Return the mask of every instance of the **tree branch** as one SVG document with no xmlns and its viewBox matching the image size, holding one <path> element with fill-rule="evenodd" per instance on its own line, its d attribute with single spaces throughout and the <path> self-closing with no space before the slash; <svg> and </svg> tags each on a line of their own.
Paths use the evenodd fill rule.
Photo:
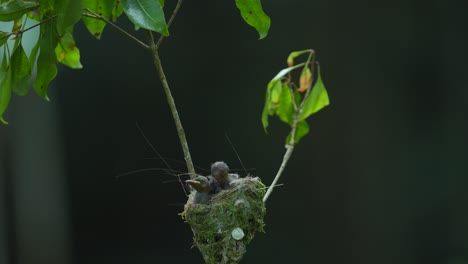
<svg viewBox="0 0 468 264">
<path fill-rule="evenodd" d="M 291 156 L 295 146 L 295 135 L 297 127 L 298 119 L 298 115 L 299 111 L 297 110 L 296 110 L 293 117 L 292 129 L 291 130 L 291 135 L 289 143 L 285 146 L 286 150 L 286 151 L 283 157 L 283 160 L 277 173 L 272 183 L 267 190 L 267 191 L 263 198 L 263 202 L 265 203 L 273 191 L 287 164 Z"/>
<path fill-rule="evenodd" d="M 149 46 L 134 36 L 118 26 L 109 20 L 100 15 L 95 13 L 95 12 L 88 8 L 85 9 L 85 10 L 90 13 L 83 13 L 83 16 L 87 17 L 92 18 L 103 21 L 108 24 L 110 25 L 128 37 L 136 42 L 141 46 L 146 49 L 149 49 Z"/>
<path fill-rule="evenodd" d="M 174 10 L 167 24 L 168 29 L 171 25 L 179 10 L 182 4 L 183 0 L 178 0 L 178 1 Z M 164 39 L 165 38 L 164 35 L 161 35 L 155 46 L 156 49 L 159 49 L 159 47 Z"/>
<path fill-rule="evenodd" d="M 195 171 L 188 145 L 186 137 L 172 94 L 164 72 L 162 64 L 160 59 L 157 45 L 155 42 L 152 32 L 148 31 L 149 38 L 150 42 L 150 51 L 153 57 L 154 64 L 158 75 L 162 84 L 174 120 L 179 138 L 184 154 L 184 158 L 186 162 L 188 171 L 190 178 L 196 177 Z"/>
</svg>

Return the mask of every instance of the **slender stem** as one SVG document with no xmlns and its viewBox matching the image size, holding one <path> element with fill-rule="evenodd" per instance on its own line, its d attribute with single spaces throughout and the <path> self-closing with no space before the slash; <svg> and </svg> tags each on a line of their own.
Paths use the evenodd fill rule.
<svg viewBox="0 0 468 264">
<path fill-rule="evenodd" d="M 174 120 L 179 138 L 184 154 L 184 158 L 186 162 L 189 176 L 192 178 L 196 177 L 194 166 L 191 157 L 185 133 L 176 107 L 175 102 L 168 84 L 159 55 L 158 48 L 164 38 L 162 35 L 156 44 L 152 31 L 148 30 L 150 44 L 148 45 L 138 39 L 126 31 L 116 25 L 107 19 L 96 13 L 87 7 L 85 10 L 90 13 L 83 13 L 84 16 L 100 20 L 109 24 L 128 37 L 135 41 L 143 47 L 151 52 L 156 70 L 162 84 Z M 179 0 L 167 25 L 169 27 L 172 23 L 182 4 L 183 0 Z"/>
<path fill-rule="evenodd" d="M 83 16 L 87 17 L 92 18 L 103 21 L 110 25 L 128 37 L 138 43 L 138 44 L 146 49 L 149 49 L 149 46 L 134 36 L 118 26 L 109 20 L 100 15 L 95 13 L 95 12 L 88 8 L 85 9 L 85 10 L 90 13 L 83 13 Z"/>
<path fill-rule="evenodd" d="M 293 118 L 290 141 L 288 143 L 285 147 L 286 151 L 283 157 L 283 160 L 277 173 L 272 183 L 267 190 L 266 193 L 263 198 L 263 202 L 265 203 L 273 191 L 287 164 L 291 156 L 295 146 L 295 135 L 297 127 L 298 119 L 298 115 L 299 111 L 295 111 Z"/>
<path fill-rule="evenodd" d="M 186 162 L 188 171 L 190 178 L 196 177 L 196 175 L 193 163 L 191 157 L 186 137 L 179 115 L 176 106 L 175 102 L 165 75 L 158 51 L 152 32 L 148 31 L 150 43 L 150 51 L 153 57 L 155 67 L 158 75 L 162 84 L 164 92 L 165 92 L 167 99 L 176 127 L 179 138 L 184 154 L 184 158 Z"/>
<path fill-rule="evenodd" d="M 168 29 L 171 25 L 179 10 L 183 2 L 183 0 L 178 0 L 178 1 L 174 10 L 167 24 Z M 162 34 L 156 44 L 156 49 L 159 49 L 159 47 L 164 39 L 165 38 Z"/>
<path fill-rule="evenodd" d="M 39 22 L 38 23 L 27 28 L 23 29 L 19 31 L 13 32 L 8 32 L 0 31 L 1 32 L 9 35 L 20 35 L 34 28 L 50 21 L 56 18 L 57 16 L 55 15 Z M 24 25 L 26 24 L 25 22 Z"/>
</svg>

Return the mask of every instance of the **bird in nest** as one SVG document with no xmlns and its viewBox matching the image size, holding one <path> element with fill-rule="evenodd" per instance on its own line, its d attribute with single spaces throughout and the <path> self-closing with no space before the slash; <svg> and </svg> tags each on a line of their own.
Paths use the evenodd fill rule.
<svg viewBox="0 0 468 264">
<path fill-rule="evenodd" d="M 216 181 L 212 176 L 205 177 L 200 175 L 192 179 L 186 180 L 187 184 L 192 187 L 193 192 L 191 195 L 192 203 L 199 204 L 206 204 L 210 200 L 212 195 L 220 191 L 219 187 Z"/>
<path fill-rule="evenodd" d="M 219 161 L 212 164 L 211 169 L 211 175 L 207 176 L 202 176 L 200 175 L 192 179 L 186 180 L 187 184 L 192 187 L 193 194 L 191 194 L 192 203 L 199 204 L 205 204 L 210 200 L 212 195 L 224 190 L 228 190 L 232 188 L 231 183 L 236 180 L 239 179 L 239 175 L 229 173 L 229 168 L 226 163 L 222 161 Z"/>
<path fill-rule="evenodd" d="M 236 180 L 240 178 L 238 174 L 233 174 L 229 173 L 229 168 L 226 163 L 222 161 L 218 161 L 218 162 L 213 163 L 211 167 L 211 175 L 216 181 L 218 185 L 221 190 L 227 190 L 232 188 L 231 183 Z"/>
</svg>

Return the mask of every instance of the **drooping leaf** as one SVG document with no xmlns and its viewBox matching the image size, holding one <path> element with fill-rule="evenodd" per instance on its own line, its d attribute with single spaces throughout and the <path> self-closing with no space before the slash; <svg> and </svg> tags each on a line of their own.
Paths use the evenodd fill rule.
<svg viewBox="0 0 468 264">
<path fill-rule="evenodd" d="M 281 80 L 279 79 L 273 79 L 268 85 L 265 99 L 265 103 L 261 118 L 263 127 L 264 127 L 265 132 L 267 132 L 267 128 L 269 124 L 268 118 L 270 118 L 267 116 L 274 114 L 276 109 L 278 108 L 278 104 L 280 97 L 282 89 Z"/>
<path fill-rule="evenodd" d="M 6 72 L 8 69 L 8 56 L 6 56 L 7 52 L 7 46 L 4 46 L 3 56 L 2 63 L 0 65 L 0 71 L 2 71 Z"/>
<path fill-rule="evenodd" d="M 282 91 L 282 87 L 281 80 L 278 79 L 271 82 L 271 103 L 276 104 L 278 104 L 281 96 Z"/>
<path fill-rule="evenodd" d="M 32 68 L 29 60 L 25 52 L 21 43 L 14 49 L 14 50 L 11 56 L 10 66 L 11 76 L 11 88 L 12 92 L 18 95 L 23 96 L 27 94 L 29 90 L 29 86 L 31 77 L 31 72 Z"/>
<path fill-rule="evenodd" d="M 294 107 L 292 102 L 292 98 L 291 91 L 288 85 L 287 84 L 283 84 L 282 86 L 282 90 L 277 109 L 276 108 L 276 113 L 280 119 L 281 120 L 286 123 L 291 125 L 293 120 L 294 111 Z"/>
<path fill-rule="evenodd" d="M 82 0 L 83 7 L 88 8 L 97 14 L 98 14 L 107 19 L 110 19 L 113 11 L 114 5 L 114 0 Z M 106 24 L 105 22 L 97 19 L 87 17 L 83 17 L 83 21 L 90 33 L 98 39 L 100 39 L 103 31 Z"/>
<path fill-rule="evenodd" d="M 42 19 L 42 14 L 40 8 L 40 7 L 33 9 L 28 12 L 27 13 L 27 17 L 33 20 L 37 21 L 41 21 Z"/>
<path fill-rule="evenodd" d="M 49 11 L 54 11 L 54 7 L 55 3 L 56 0 L 39 0 L 39 10 L 42 15 L 49 13 Z M 59 1 L 61 0 L 57 0 Z"/>
<path fill-rule="evenodd" d="M 11 34 L 4 32 L 0 32 L 0 47 L 4 45 L 8 40 Z"/>
<path fill-rule="evenodd" d="M 274 113 L 275 107 L 277 107 L 276 103 L 279 101 L 279 97 L 281 94 L 282 87 L 281 83 L 281 79 L 287 74 L 291 71 L 304 65 L 304 63 L 293 66 L 286 68 L 282 70 L 268 83 L 267 90 L 265 98 L 265 104 L 262 113 L 261 122 L 266 133 L 269 125 L 268 118 L 269 115 Z"/>
<path fill-rule="evenodd" d="M 8 123 L 3 117 L 3 115 L 7 108 L 11 97 L 11 75 L 9 69 L 8 71 L 8 66 L 6 52 L 4 52 L 4 54 L 0 68 L 0 122 L 5 123 L 3 124 L 8 124 Z"/>
<path fill-rule="evenodd" d="M 114 0 L 114 2 L 112 12 L 112 18 L 115 23 L 117 19 L 123 12 L 123 10 L 121 5 L 120 0 Z"/>
<path fill-rule="evenodd" d="M 121 0 L 121 4 L 124 11 L 128 17 L 134 24 L 136 27 L 140 27 L 146 29 L 158 32 L 165 36 L 169 35 L 168 29 L 166 24 L 165 19 L 164 13 L 161 5 L 159 1 L 151 0 Z"/>
<path fill-rule="evenodd" d="M 55 64 L 56 58 L 55 52 L 55 48 L 58 42 L 58 37 L 56 31 L 56 26 L 54 21 L 41 25 L 40 50 L 39 56 L 37 60 L 37 74 L 36 79 L 34 83 L 34 87 L 39 96 L 40 96 L 46 100 L 49 100 L 47 95 L 47 91 L 49 84 L 55 77 L 57 73 L 57 69 Z"/>
<path fill-rule="evenodd" d="M 29 59 L 31 67 L 34 67 L 35 62 L 36 64 L 37 55 L 39 50 L 40 44 L 40 38 L 39 38 L 36 43 L 33 47 L 29 56 Z"/>
<path fill-rule="evenodd" d="M 306 49 L 308 50 L 295 51 L 291 53 L 290 54 L 287 59 L 287 63 L 289 67 L 292 67 L 294 64 L 294 59 L 299 56 L 306 53 L 310 53 L 311 51 L 310 49 Z"/>
<path fill-rule="evenodd" d="M 307 98 L 304 99 L 304 104 L 299 114 L 299 120 L 304 120 L 311 115 L 317 112 L 329 104 L 329 99 L 328 94 L 322 81 L 320 67 L 318 64 L 317 73 L 317 80 Z"/>
<path fill-rule="evenodd" d="M 56 0 L 55 5 L 55 10 L 57 14 L 56 22 L 57 26 L 57 31 L 60 36 L 64 35 L 66 31 L 70 32 L 74 25 L 78 22 L 82 15 L 83 11 L 83 6 L 81 0 Z"/>
<path fill-rule="evenodd" d="M 39 5 L 38 3 L 31 1 L 13 0 L 11 0 L 0 4 L 0 21 L 6 21 L 6 22 L 15 20 L 22 17 L 24 14 L 33 9 L 38 7 Z"/>
<path fill-rule="evenodd" d="M 263 128 L 267 134 L 267 129 L 269 125 L 268 117 L 271 105 L 270 107 L 271 102 L 270 104 L 271 93 L 267 92 L 265 98 L 265 104 L 263 109 L 261 119 Z"/>
<path fill-rule="evenodd" d="M 271 22 L 269 17 L 264 13 L 260 0 L 236 0 L 236 5 L 240 12 L 242 17 L 246 23 L 255 28 L 259 34 L 261 40 L 267 36 L 270 26 Z"/>
<path fill-rule="evenodd" d="M 80 54 L 79 50 L 76 46 L 72 35 L 68 32 L 59 39 L 59 42 L 55 49 L 55 53 L 58 61 L 74 69 L 81 69 L 82 67 L 80 60 Z"/>
<path fill-rule="evenodd" d="M 300 76 L 300 81 L 299 83 L 300 85 L 298 89 L 299 92 L 303 92 L 307 90 L 310 86 L 312 81 L 312 73 L 309 68 L 309 67 L 306 66 L 303 70 Z"/>
<path fill-rule="evenodd" d="M 294 144 L 297 144 L 303 137 L 309 133 L 309 126 L 305 120 L 298 122 L 297 125 L 294 138 Z M 286 144 L 290 144 L 291 138 L 291 132 L 286 139 Z"/>
<path fill-rule="evenodd" d="M 271 97 L 273 85 L 271 85 L 271 81 L 268 85 L 265 97 L 265 102 L 261 117 L 262 125 L 266 133 L 267 133 L 267 129 L 269 125 L 269 123 L 268 118 L 270 113 L 273 108 L 273 104 L 271 102 Z"/>
</svg>

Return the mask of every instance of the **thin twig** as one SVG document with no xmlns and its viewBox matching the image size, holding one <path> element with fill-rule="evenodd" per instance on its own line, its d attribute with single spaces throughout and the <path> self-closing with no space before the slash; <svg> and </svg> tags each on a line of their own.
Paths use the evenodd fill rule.
<svg viewBox="0 0 468 264">
<path fill-rule="evenodd" d="M 16 32 L 10 32 L 0 31 L 1 32 L 9 35 L 20 35 L 34 28 L 50 21 L 56 18 L 58 16 L 56 15 L 53 16 L 41 21 L 34 25 Z M 25 22 L 24 25 L 26 24 Z"/>
<path fill-rule="evenodd" d="M 292 129 L 291 130 L 291 135 L 289 143 L 284 147 L 286 147 L 286 151 L 283 157 L 283 160 L 277 173 L 274 179 L 263 198 L 263 202 L 265 203 L 271 194 L 283 172 L 291 156 L 294 149 L 295 143 L 295 135 L 297 127 L 298 119 L 298 111 L 296 111 L 293 117 Z"/>
<path fill-rule="evenodd" d="M 178 0 L 178 1 L 174 10 L 167 24 L 168 29 L 171 25 L 179 10 L 182 4 L 183 0 Z M 161 35 L 159 39 L 156 44 L 155 48 L 158 49 L 165 37 L 164 35 Z"/>
<path fill-rule="evenodd" d="M 168 83 L 163 68 L 152 32 L 148 30 L 148 36 L 150 43 L 150 51 L 153 57 L 155 67 L 158 75 L 162 84 L 164 92 L 165 92 L 167 99 L 176 127 L 182 149 L 184 153 L 184 158 L 186 162 L 187 167 L 190 178 L 196 177 L 196 175 L 193 163 L 191 157 L 185 133 L 178 113 L 175 102 L 173 97 Z"/>
<path fill-rule="evenodd" d="M 90 13 L 83 13 L 82 15 L 86 17 L 97 19 L 102 21 L 110 25 L 128 37 L 136 42 L 141 46 L 146 49 L 149 49 L 149 46 L 134 36 L 118 26 L 109 20 L 100 15 L 96 13 L 92 10 L 88 8 L 85 8 L 86 11 Z"/>
</svg>

